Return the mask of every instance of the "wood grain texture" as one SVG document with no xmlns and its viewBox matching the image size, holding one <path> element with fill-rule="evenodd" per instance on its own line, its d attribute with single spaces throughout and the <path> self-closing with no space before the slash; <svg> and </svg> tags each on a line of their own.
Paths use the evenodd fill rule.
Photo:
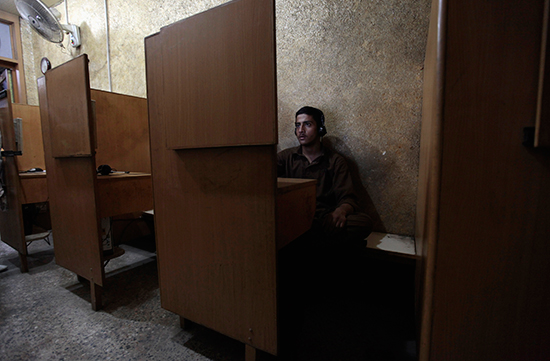
<svg viewBox="0 0 550 361">
<path fill-rule="evenodd" d="M 40 110 L 38 106 L 35 106 L 23 104 L 12 104 L 13 114 L 13 118 L 22 118 L 23 142 L 23 154 L 17 158 L 18 167 L 19 171 L 25 171 L 34 168 L 45 168 L 44 152 L 40 116 Z"/>
<path fill-rule="evenodd" d="M 186 318 L 260 349 L 276 353 L 277 348 L 276 275 L 275 172 L 273 164 L 275 146 L 261 146 L 178 151 L 166 150 L 170 165 L 166 170 L 153 173 L 155 186 L 155 222 L 162 306 Z"/>
<path fill-rule="evenodd" d="M 96 196 L 98 200 L 98 210 L 100 218 L 111 217 L 118 215 L 128 214 L 133 212 L 153 209 L 153 201 L 152 182 L 151 175 L 147 173 L 133 173 L 129 174 L 114 174 L 103 176 L 98 176 L 97 185 Z"/>
<path fill-rule="evenodd" d="M 24 256 L 28 253 L 24 237 L 24 230 L 22 210 L 20 201 L 21 193 L 21 188 L 16 161 L 16 157 L 2 157 L 3 162 L 5 187 L 6 211 L 0 210 L 0 222 L 1 240 L 12 247 Z M 3 149 L 7 151 L 15 149 L 15 133 L 13 123 L 13 117 L 12 106 L 8 91 L 8 96 L 0 100 L 0 126 L 2 137 Z M 21 271 L 27 271 L 25 268 Z"/>
<path fill-rule="evenodd" d="M 417 261 L 416 270 L 416 310 L 419 347 L 427 356 L 431 334 L 432 300 L 435 256 L 437 235 L 441 169 L 441 144 L 444 74 L 444 59 L 446 18 L 441 15 L 446 13 L 446 0 L 433 0 L 431 9 L 430 22 L 425 60 L 422 121 L 417 199 L 415 240 Z"/>
<path fill-rule="evenodd" d="M 550 56 L 548 53 L 550 49 L 548 42 L 548 36 L 550 17 L 550 0 L 544 0 L 543 27 L 542 32 L 541 51 L 539 73 L 539 85 L 537 103 L 536 125 L 535 136 L 535 147 L 550 147 Z"/>
<path fill-rule="evenodd" d="M 550 347 L 547 343 L 550 333 L 547 326 L 550 322 L 550 264 L 547 260 L 550 256 L 550 154 L 543 149 L 526 148 L 522 144 L 522 129 L 533 124 L 537 100 L 544 0 L 501 2 L 448 0 L 443 16 L 446 20 L 443 112 L 441 116 L 441 157 L 440 200 L 435 210 L 425 216 L 437 222 L 434 253 L 428 256 L 432 267 L 428 275 L 433 283 L 431 290 L 433 303 L 422 311 L 430 312 L 429 334 L 422 333 L 420 360 L 550 360 Z"/>
<path fill-rule="evenodd" d="M 278 178 L 277 183 L 277 249 L 279 250 L 304 233 L 311 228 L 314 216 L 316 203 L 316 180 L 302 179 Z"/>
<path fill-rule="evenodd" d="M 236 0 L 183 20 L 161 29 L 162 37 L 171 44 L 162 48 L 163 63 L 171 71 L 166 71 L 161 75 L 164 89 L 163 105 L 166 118 L 179 120 L 165 134 L 167 147 L 173 149 L 277 143 L 277 105 L 276 82 L 274 0 Z"/>
<path fill-rule="evenodd" d="M 78 119 L 84 120 L 92 117 L 88 68 L 88 56 L 84 54 L 46 72 L 45 76 L 48 95 L 50 134 L 52 140 L 50 144 L 52 156 L 57 158 L 64 157 L 90 157 L 93 153 L 93 137 L 91 127 L 92 123 L 85 121 L 74 121 Z"/>
<path fill-rule="evenodd" d="M 83 55 L 47 72 L 45 77 L 38 80 L 44 145 L 45 150 L 52 224 L 54 232 L 56 262 L 61 266 L 91 281 L 92 297 L 92 306 L 94 310 L 101 308 L 101 287 L 104 283 L 104 262 L 100 226 L 102 218 L 147 210 L 153 207 L 151 177 L 149 173 L 134 173 L 138 170 L 150 172 L 149 137 L 146 99 L 89 89 L 87 56 Z M 96 167 L 100 164 L 108 164 L 115 169 L 135 172 L 129 174 L 117 173 L 106 176 L 97 176 Z M 75 79 L 75 86 L 69 90 L 65 79 Z M 95 99 L 92 107 L 92 94 Z M 74 139 L 81 136 L 87 139 Z"/>
<path fill-rule="evenodd" d="M 204 325 L 257 349 L 277 354 L 276 187 L 275 157 L 277 137 L 274 41 L 274 1 L 237 0 L 171 25 L 145 40 L 155 219 L 161 302 L 163 307 L 176 313 L 186 320 Z"/>
<path fill-rule="evenodd" d="M 55 98 L 51 100 L 48 95 L 56 92 L 57 80 L 64 78 L 60 75 L 48 81 L 43 77 L 37 80 L 38 86 L 46 164 L 52 228 L 55 241 L 54 251 L 57 264 L 98 285 L 103 286 L 104 275 L 100 229 L 95 193 L 96 181 L 95 160 L 93 156 L 77 158 L 66 157 L 62 158 L 55 158 L 53 154 L 53 142 L 59 141 L 59 134 L 55 137 L 51 137 L 50 116 L 50 106 L 54 105 L 55 109 L 62 108 L 61 104 L 54 104 L 60 101 L 64 103 L 72 101 L 71 95 L 78 99 L 86 96 L 78 93 L 76 89 L 64 99 Z M 86 113 L 82 113 L 82 109 L 76 109 L 73 115 L 66 110 L 62 113 L 70 119 L 55 120 L 58 124 L 68 123 L 74 121 L 85 123 L 91 122 Z M 89 94 L 84 88 L 79 91 Z M 62 71 L 63 65 L 55 69 Z M 90 140 L 84 143 L 94 144 Z M 60 112 L 56 111 L 57 118 Z"/>
<path fill-rule="evenodd" d="M 149 141 L 149 131 L 147 107 L 147 100 L 148 99 L 91 89 L 91 97 L 95 102 L 95 124 L 97 141 L 96 167 L 102 164 L 108 164 L 114 169 L 122 171 L 151 173 Z"/>
<path fill-rule="evenodd" d="M 21 189 L 20 200 L 21 204 L 47 202 L 48 200 L 47 178 L 45 173 L 20 173 L 19 176 L 21 184 Z"/>
</svg>

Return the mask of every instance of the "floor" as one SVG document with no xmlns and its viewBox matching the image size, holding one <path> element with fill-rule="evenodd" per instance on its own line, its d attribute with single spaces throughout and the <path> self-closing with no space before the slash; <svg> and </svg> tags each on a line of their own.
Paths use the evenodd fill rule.
<svg viewBox="0 0 550 361">
<path fill-rule="evenodd" d="M 107 276 L 104 291 L 104 308 L 96 313 L 91 309 L 89 286 L 78 282 L 76 275 L 56 265 L 52 246 L 42 241 L 32 243 L 29 247 L 29 273 L 20 274 L 18 254 L 11 248 L 0 241 L 0 263 L 9 267 L 0 274 L 0 360 L 198 360 L 229 361 L 244 360 L 244 345 L 199 325 L 184 330 L 180 328 L 178 316 L 161 308 L 153 240 L 145 238 L 121 245 L 126 251 L 125 255 L 109 262 L 106 267 Z M 300 318 L 300 325 L 292 339 L 292 352 L 277 358 L 266 354 L 261 357 L 266 360 L 367 361 L 415 360 L 414 323 L 414 266 L 373 259 L 366 257 L 357 274 L 348 279 L 354 287 L 345 282 L 329 282 L 304 308 Z"/>
</svg>

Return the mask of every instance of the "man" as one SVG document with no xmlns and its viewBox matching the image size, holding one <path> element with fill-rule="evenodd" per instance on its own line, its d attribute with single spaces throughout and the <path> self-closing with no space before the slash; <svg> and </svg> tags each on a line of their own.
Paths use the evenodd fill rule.
<svg viewBox="0 0 550 361">
<path fill-rule="evenodd" d="M 312 239 L 306 241 L 313 247 L 321 247 L 355 249 L 366 246 L 366 238 L 372 229 L 372 221 L 368 215 L 358 212 L 358 200 L 353 188 L 352 180 L 345 160 L 342 156 L 323 146 L 321 139 L 326 133 L 325 121 L 323 112 L 316 108 L 305 106 L 297 111 L 295 118 L 295 134 L 300 145 L 296 147 L 287 149 L 278 153 L 278 177 L 317 179 L 316 209 L 314 222 L 312 228 L 306 236 Z"/>
<path fill-rule="evenodd" d="M 366 214 L 358 212 L 358 201 L 353 189 L 352 180 L 345 160 L 342 156 L 323 146 L 321 139 L 326 133 L 324 115 L 321 110 L 307 106 L 297 111 L 295 118 L 295 134 L 300 145 L 278 152 L 278 177 L 317 179 L 316 210 L 312 227 L 304 234 L 280 250 L 278 255 L 279 269 L 280 301 L 282 317 L 280 323 L 283 337 L 287 338 L 282 344 L 289 348 L 283 352 L 291 352 L 294 344 L 299 339 L 304 311 L 310 303 L 323 298 L 330 292 L 339 292 L 338 289 L 355 288 L 354 281 L 361 273 L 355 265 L 362 263 L 352 261 L 361 254 L 358 250 L 366 247 L 366 238 L 372 229 L 372 221 Z"/>
</svg>

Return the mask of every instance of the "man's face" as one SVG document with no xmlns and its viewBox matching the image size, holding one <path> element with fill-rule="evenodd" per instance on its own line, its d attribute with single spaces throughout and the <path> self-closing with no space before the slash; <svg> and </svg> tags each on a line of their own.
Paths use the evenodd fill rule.
<svg viewBox="0 0 550 361">
<path fill-rule="evenodd" d="M 301 114 L 296 117 L 295 126 L 295 133 L 300 144 L 303 146 L 311 145 L 319 139 L 317 125 L 315 119 L 310 115 L 305 114 Z"/>
</svg>

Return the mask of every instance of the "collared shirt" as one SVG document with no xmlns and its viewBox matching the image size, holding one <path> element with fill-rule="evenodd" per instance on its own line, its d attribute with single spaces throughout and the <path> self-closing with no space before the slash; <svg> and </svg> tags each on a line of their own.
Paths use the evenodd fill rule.
<svg viewBox="0 0 550 361">
<path fill-rule="evenodd" d="M 322 147 L 322 155 L 310 163 L 308 159 L 303 155 L 301 146 L 289 148 L 282 151 L 277 154 L 278 162 L 277 172 L 279 177 L 294 178 L 317 179 L 317 189 L 316 198 L 317 202 L 316 215 L 321 216 L 333 211 L 336 208 L 345 203 L 350 204 L 356 212 L 358 209 L 358 202 L 354 190 L 352 181 L 346 161 L 342 156 L 327 148 Z"/>
</svg>

